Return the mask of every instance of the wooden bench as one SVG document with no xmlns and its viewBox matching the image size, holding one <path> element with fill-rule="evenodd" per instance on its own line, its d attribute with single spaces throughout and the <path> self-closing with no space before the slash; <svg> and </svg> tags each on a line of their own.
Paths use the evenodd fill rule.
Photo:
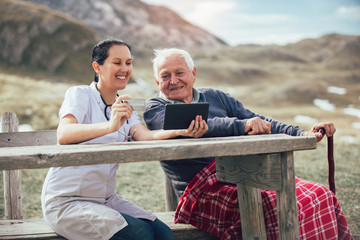
<svg viewBox="0 0 360 240">
<path fill-rule="evenodd" d="M 65 239 L 56 234 L 48 225 L 45 220 L 41 218 L 29 219 L 22 219 L 21 186 L 21 174 L 20 170 L 3 170 L 4 178 L 5 215 L 7 220 L 0 220 L 0 239 Z M 7 113 L 1 116 L 2 133 L 0 133 L 0 148 L 5 147 L 39 146 L 52 145 L 56 145 L 57 141 L 56 130 L 37 131 L 29 132 L 17 132 L 17 119 L 15 114 Z M 169 198 L 165 200 L 167 212 L 159 212 L 154 214 L 170 227 L 174 233 L 175 239 L 183 240 L 190 239 L 208 240 L 219 239 L 214 236 L 197 228 L 187 224 L 174 224 L 174 215 L 177 204 L 177 199 L 170 183 L 165 176 L 166 184 L 166 195 Z"/>
<path fill-rule="evenodd" d="M 56 234 L 52 229 L 51 229 L 43 218 L 35 218 L 31 219 L 9 220 L 0 220 L 0 239 L 5 239 L 9 240 L 18 239 L 35 239 L 39 240 L 48 239 L 66 239 Z M 154 214 L 165 223 L 172 229 L 174 236 L 176 240 L 190 240 L 194 239 L 199 240 L 212 240 L 219 239 L 214 236 L 206 232 L 200 230 L 190 225 L 184 224 L 174 224 L 174 212 L 159 212 Z"/>
<path fill-rule="evenodd" d="M 0 133 L 0 170 L 8 171 L 11 179 L 17 169 L 30 169 L 105 163 L 122 163 L 142 161 L 157 161 L 216 156 L 217 174 L 220 180 L 236 183 L 238 188 L 239 200 L 241 214 L 243 239 L 266 239 L 260 189 L 276 190 L 278 199 L 277 204 L 280 235 L 280 239 L 299 239 L 298 222 L 295 189 L 295 180 L 293 160 L 293 151 L 311 149 L 316 148 L 316 137 L 292 137 L 284 134 L 274 135 L 242 136 L 237 137 L 169 140 L 103 144 L 81 145 L 54 145 L 54 131 L 36 131 L 38 132 L 10 133 Z M 42 239 L 61 239 L 54 232 L 50 231 L 42 219 L 30 219 L 28 220 L 4 220 L 0 222 L 0 239 L 35 239 L 39 239 L 40 229 L 46 229 Z M 157 213 L 160 219 L 170 226 L 174 233 L 176 239 L 217 239 L 211 235 L 189 225 L 179 224 L 173 224 L 173 211 L 162 213 Z M 167 210 L 173 210 L 177 200 L 169 190 L 166 196 Z M 4 195 L 13 197 L 11 207 L 19 205 L 16 201 L 22 197 L 9 192 Z M 20 233 L 29 226 L 30 231 L 25 234 Z M 11 183 L 6 185 L 11 186 L 9 190 L 18 184 L 15 179 L 15 185 Z M 10 129 L 3 126 L 7 131 L 14 131 L 17 129 Z M 13 238 L 8 238 L 10 232 Z M 10 211 L 6 211 L 8 216 Z"/>
</svg>

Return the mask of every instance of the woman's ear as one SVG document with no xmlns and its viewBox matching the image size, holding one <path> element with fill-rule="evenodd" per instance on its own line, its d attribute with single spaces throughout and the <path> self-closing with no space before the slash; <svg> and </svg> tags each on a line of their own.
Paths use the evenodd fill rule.
<svg viewBox="0 0 360 240">
<path fill-rule="evenodd" d="M 92 64 L 92 66 L 95 72 L 98 73 L 99 73 L 100 69 L 100 66 L 95 60 Z"/>
</svg>

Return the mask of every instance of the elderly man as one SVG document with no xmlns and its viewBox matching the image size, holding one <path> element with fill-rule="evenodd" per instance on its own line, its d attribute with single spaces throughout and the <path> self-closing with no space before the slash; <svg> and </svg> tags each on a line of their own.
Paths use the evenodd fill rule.
<svg viewBox="0 0 360 240">
<path fill-rule="evenodd" d="M 308 132 L 296 126 L 290 125 L 256 114 L 245 108 L 239 100 L 221 91 L 211 88 L 193 88 L 196 78 L 196 68 L 189 53 L 180 49 L 169 48 L 171 49 L 156 50 L 153 64 L 155 80 L 160 90 L 159 95 L 148 100 L 144 117 L 146 124 L 150 130 L 163 128 L 165 105 L 169 103 L 183 103 L 210 102 L 209 113 L 207 122 L 208 128 L 206 132 L 206 126 L 199 129 L 194 137 L 211 137 L 282 133 L 294 136 L 313 135 L 320 141 L 323 136 L 319 131 L 322 127 L 328 136 L 332 136 L 336 130 L 333 123 L 320 123 L 313 126 Z M 162 161 L 161 166 L 170 180 L 175 192 L 180 198 L 174 221 L 180 223 L 189 223 L 224 239 L 241 239 L 241 229 L 237 201 L 236 186 L 217 181 L 214 158 L 203 158 L 172 161 Z M 341 239 L 352 239 L 348 225 L 335 195 L 325 187 L 317 183 L 306 181 L 296 178 L 296 188 L 299 210 L 299 225 L 300 235 L 302 239 L 316 238 L 329 239 L 329 236 Z M 278 227 L 276 219 L 276 192 L 262 190 L 264 213 L 268 239 L 279 239 Z"/>
<path fill-rule="evenodd" d="M 327 136 L 332 136 L 336 129 L 332 123 L 326 123 L 316 124 L 310 131 L 306 132 L 298 127 L 290 125 L 262 116 L 256 114 L 244 107 L 240 101 L 229 95 L 221 91 L 210 88 L 193 88 L 196 78 L 196 68 L 192 59 L 188 52 L 180 49 L 173 49 L 155 50 L 156 57 L 153 61 L 155 79 L 160 91 L 158 96 L 147 101 L 147 106 L 144 114 L 144 118 L 149 129 L 161 129 L 163 125 L 165 106 L 168 103 L 174 103 L 209 102 L 208 131 L 204 133 L 199 131 L 198 136 L 208 137 L 231 136 L 278 133 L 283 133 L 295 136 L 304 135 L 312 135 L 316 136 L 318 141 L 322 140 L 322 135 L 317 131 L 321 128 L 325 128 Z M 206 159 L 196 159 L 162 162 L 161 165 L 168 176 L 178 197 L 180 197 L 191 179 L 208 164 L 214 159 L 208 158 Z"/>
</svg>

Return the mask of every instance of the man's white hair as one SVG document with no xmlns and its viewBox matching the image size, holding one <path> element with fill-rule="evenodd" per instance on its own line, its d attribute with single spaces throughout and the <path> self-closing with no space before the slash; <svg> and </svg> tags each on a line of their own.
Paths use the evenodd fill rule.
<svg viewBox="0 0 360 240">
<path fill-rule="evenodd" d="M 158 78 L 158 68 L 161 63 L 162 65 L 163 60 L 168 57 L 174 55 L 179 55 L 184 58 L 191 72 L 194 70 L 194 62 L 192 58 L 189 53 L 185 50 L 176 48 L 168 48 L 164 49 L 156 49 L 154 50 L 155 58 L 151 61 L 153 62 L 153 66 L 154 76 L 156 80 L 160 80 Z"/>
</svg>

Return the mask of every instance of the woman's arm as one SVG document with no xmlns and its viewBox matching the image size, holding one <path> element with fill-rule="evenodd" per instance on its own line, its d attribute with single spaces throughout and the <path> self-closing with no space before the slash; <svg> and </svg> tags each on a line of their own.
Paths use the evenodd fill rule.
<svg viewBox="0 0 360 240">
<path fill-rule="evenodd" d="M 61 118 L 58 126 L 57 133 L 58 144 L 69 144 L 78 143 L 90 140 L 117 131 L 124 123 L 127 120 L 131 117 L 132 110 L 128 104 L 121 102 L 124 96 L 121 96 L 111 108 L 111 114 L 110 121 L 106 122 L 90 124 L 79 124 L 76 118 L 72 114 L 68 114 Z"/>
<path fill-rule="evenodd" d="M 130 132 L 131 136 L 133 133 L 133 139 L 136 141 L 156 140 L 160 140 L 172 138 L 179 136 L 184 136 L 197 138 L 202 136 L 208 129 L 208 127 L 205 121 L 204 121 L 200 115 L 198 115 L 195 120 L 192 121 L 188 129 L 168 130 L 162 130 L 164 129 L 156 130 L 152 130 L 152 131 L 148 129 L 143 125 L 141 124 L 137 124 L 131 127 Z M 136 131 L 134 135 L 134 133 L 135 129 Z"/>
<path fill-rule="evenodd" d="M 58 144 L 70 144 L 83 142 L 89 140 L 111 133 L 107 122 L 92 124 L 78 124 L 77 120 L 72 114 L 68 114 L 60 120 L 57 130 L 57 136 Z"/>
</svg>

